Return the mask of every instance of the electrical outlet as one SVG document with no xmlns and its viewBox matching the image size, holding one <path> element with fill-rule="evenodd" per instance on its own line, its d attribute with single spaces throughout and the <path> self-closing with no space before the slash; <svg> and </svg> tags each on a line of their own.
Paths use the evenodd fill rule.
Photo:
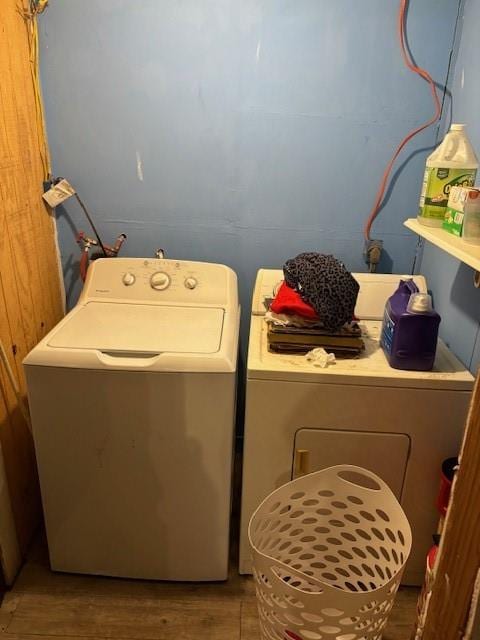
<svg viewBox="0 0 480 640">
<path fill-rule="evenodd" d="M 369 267 L 370 272 L 376 271 L 376 267 L 380 261 L 381 256 L 383 248 L 383 240 L 377 239 L 370 240 L 366 240 L 365 242 L 363 255 L 366 263 Z"/>
</svg>

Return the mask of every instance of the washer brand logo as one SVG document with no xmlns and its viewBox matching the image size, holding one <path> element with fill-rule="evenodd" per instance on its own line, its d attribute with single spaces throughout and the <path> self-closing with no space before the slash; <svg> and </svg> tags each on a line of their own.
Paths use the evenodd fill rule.
<svg viewBox="0 0 480 640">
<path fill-rule="evenodd" d="M 95 292 L 98 293 L 110 293 L 111 290 L 109 289 L 95 289 Z"/>
</svg>

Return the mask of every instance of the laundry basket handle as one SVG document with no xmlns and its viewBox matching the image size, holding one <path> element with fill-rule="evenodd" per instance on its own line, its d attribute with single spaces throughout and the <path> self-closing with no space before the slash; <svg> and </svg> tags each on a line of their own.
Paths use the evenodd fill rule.
<svg viewBox="0 0 480 640">
<path fill-rule="evenodd" d="M 379 477 L 374 473 L 364 468 L 353 465 L 337 465 L 327 470 L 333 473 L 342 481 L 347 484 L 363 490 L 376 492 L 386 490 L 391 493 L 390 487 Z"/>
</svg>

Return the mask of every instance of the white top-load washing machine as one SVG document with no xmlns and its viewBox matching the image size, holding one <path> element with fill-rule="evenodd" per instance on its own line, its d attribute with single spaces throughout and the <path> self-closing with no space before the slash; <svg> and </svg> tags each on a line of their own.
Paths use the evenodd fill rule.
<svg viewBox="0 0 480 640">
<path fill-rule="evenodd" d="M 259 270 L 253 297 L 248 360 L 240 551 L 240 573 L 252 572 L 247 535 L 248 522 L 253 512 L 267 494 L 298 475 L 338 464 L 353 464 L 372 470 L 386 481 L 399 499 L 411 524 L 413 536 L 413 549 L 403 578 L 404 584 L 422 584 L 425 571 L 425 559 L 438 523 L 435 505 L 442 460 L 458 454 L 474 378 L 439 340 L 434 370 L 430 372 L 400 371 L 390 367 L 378 343 L 385 302 L 398 286 L 400 275 L 353 274 L 361 286 L 355 311 L 364 332 L 365 352 L 357 359 L 340 360 L 325 369 L 318 369 L 303 356 L 270 353 L 268 349 L 265 299 L 272 299 L 284 276 L 281 270 Z M 427 290 L 424 277 L 415 276 L 419 290 Z"/>
<path fill-rule="evenodd" d="M 173 580 L 223 580 L 227 574 L 239 311 L 235 272 L 223 265 L 161 259 L 116 258 L 92 262 L 79 303 L 26 357 L 25 364 L 51 565 L 54 570 L 142 578 Z"/>
</svg>

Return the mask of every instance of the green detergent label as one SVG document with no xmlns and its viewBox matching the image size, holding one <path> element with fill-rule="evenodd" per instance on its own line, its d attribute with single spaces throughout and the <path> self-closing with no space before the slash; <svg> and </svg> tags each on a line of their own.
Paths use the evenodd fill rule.
<svg viewBox="0 0 480 640">
<path fill-rule="evenodd" d="M 464 217 L 464 213 L 460 211 L 456 210 L 452 207 L 448 206 L 446 210 L 444 221 L 443 220 L 442 228 L 456 236 L 459 237 L 462 235 L 462 229 Z"/>
<path fill-rule="evenodd" d="M 473 186 L 475 181 L 477 169 L 459 169 L 432 167 L 427 167 L 425 171 L 420 200 L 418 215 L 426 218 L 442 220 L 443 222 L 447 205 L 451 187 L 456 185 L 463 186 Z"/>
</svg>

